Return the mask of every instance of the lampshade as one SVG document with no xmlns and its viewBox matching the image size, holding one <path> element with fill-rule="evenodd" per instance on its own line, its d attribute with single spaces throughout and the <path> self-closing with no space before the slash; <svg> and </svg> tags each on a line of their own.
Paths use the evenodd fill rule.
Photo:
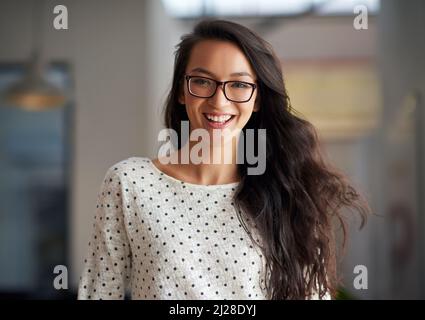
<svg viewBox="0 0 425 320">
<path fill-rule="evenodd" d="M 42 42 L 43 38 L 42 31 L 42 22 L 44 21 L 42 13 L 45 8 L 44 1 L 39 1 L 33 0 L 33 24 L 32 33 L 33 39 L 32 50 L 32 54 L 26 66 L 25 74 L 21 79 L 6 90 L 2 95 L 4 102 L 9 105 L 31 111 L 42 111 L 61 106 L 66 102 L 66 95 L 58 88 L 49 82 L 44 76 L 44 65 L 41 58 L 42 52 Z"/>
<path fill-rule="evenodd" d="M 4 99 L 7 104 L 21 108 L 30 111 L 41 111 L 61 106 L 65 103 L 66 97 L 62 91 L 48 81 L 43 77 L 41 64 L 36 54 L 34 54 L 23 78 L 8 88 L 4 94 Z"/>
</svg>

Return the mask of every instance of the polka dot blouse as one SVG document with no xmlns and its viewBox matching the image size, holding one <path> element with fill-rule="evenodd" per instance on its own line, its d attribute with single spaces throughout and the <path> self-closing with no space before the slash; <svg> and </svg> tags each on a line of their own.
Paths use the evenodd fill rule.
<svg viewBox="0 0 425 320">
<path fill-rule="evenodd" d="M 251 240 L 238 219 L 232 198 L 238 183 L 218 185 L 200 185 L 183 182 L 161 172 L 148 158 L 132 157 L 111 167 L 107 172 L 98 195 L 92 234 L 88 247 L 88 254 L 85 260 L 84 270 L 79 282 L 78 299 L 124 299 L 126 291 L 134 299 L 266 299 L 263 278 L 263 270 L 264 260 L 260 250 Z M 253 226 L 252 233 L 255 240 L 259 241 Z"/>
</svg>

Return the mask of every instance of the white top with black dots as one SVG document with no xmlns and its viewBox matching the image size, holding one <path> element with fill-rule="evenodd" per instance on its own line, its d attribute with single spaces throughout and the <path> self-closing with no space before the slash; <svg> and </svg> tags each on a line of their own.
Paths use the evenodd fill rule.
<svg viewBox="0 0 425 320">
<path fill-rule="evenodd" d="M 133 157 L 115 164 L 107 171 L 98 196 L 92 234 L 83 273 L 80 279 L 78 299 L 124 299 L 127 287 L 133 299 L 266 299 L 263 278 L 264 259 L 259 248 L 251 240 L 240 222 L 232 199 L 238 183 L 218 185 L 197 185 L 178 180 L 160 171 L 149 158 Z M 252 234 L 255 240 L 260 241 L 254 228 Z"/>
</svg>

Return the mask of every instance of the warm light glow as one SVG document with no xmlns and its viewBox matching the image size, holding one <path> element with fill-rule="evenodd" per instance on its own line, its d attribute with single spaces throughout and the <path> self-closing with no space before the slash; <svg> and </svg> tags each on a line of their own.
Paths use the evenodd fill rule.
<svg viewBox="0 0 425 320">
<path fill-rule="evenodd" d="M 65 97 L 61 95 L 54 95 L 42 94 L 34 92 L 27 92 L 29 93 L 12 94 L 8 95 L 6 102 L 11 105 L 16 106 L 28 111 L 42 111 L 54 108 L 63 105 L 65 102 Z"/>
</svg>

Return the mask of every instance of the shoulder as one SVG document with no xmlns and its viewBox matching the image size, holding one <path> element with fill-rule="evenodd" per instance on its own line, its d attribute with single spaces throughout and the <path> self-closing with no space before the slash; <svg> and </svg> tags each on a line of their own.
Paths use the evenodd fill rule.
<svg viewBox="0 0 425 320">
<path fill-rule="evenodd" d="M 105 175 L 105 180 L 114 178 L 118 178 L 120 180 L 125 180 L 134 175 L 148 172 L 150 167 L 151 161 L 148 157 L 130 157 L 115 163 L 108 168 Z"/>
<path fill-rule="evenodd" d="M 125 171 L 128 170 L 134 171 L 143 167 L 150 164 L 151 162 L 150 158 L 144 157 L 130 157 L 128 158 L 120 161 L 116 163 L 109 167 L 108 171 L 115 171 L 120 173 Z"/>
</svg>

